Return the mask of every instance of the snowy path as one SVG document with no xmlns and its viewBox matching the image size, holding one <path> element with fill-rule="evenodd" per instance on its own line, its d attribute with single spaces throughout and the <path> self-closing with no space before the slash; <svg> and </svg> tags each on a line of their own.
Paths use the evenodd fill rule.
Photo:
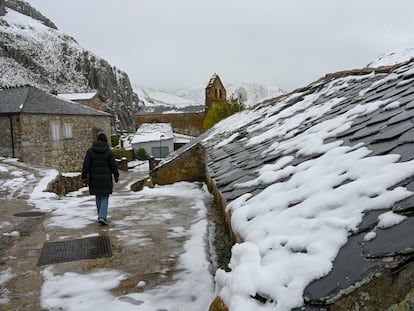
<svg viewBox="0 0 414 311">
<path fill-rule="evenodd" d="M 201 185 L 192 183 L 179 183 L 134 193 L 128 190 L 130 183 L 136 179 L 133 173 L 121 174 L 121 180 L 110 199 L 109 217 L 110 225 L 104 228 L 97 223 L 93 197 L 88 195 L 84 189 L 61 198 L 41 192 L 41 188 L 53 177 L 56 172 L 37 168 L 0 158 L 0 200 L 3 217 L 0 221 L 0 233 L 3 239 L 10 238 L 17 223 L 25 220 L 12 215 L 17 212 L 33 210 L 47 213 L 43 223 L 35 231 L 24 237 L 13 236 L 14 242 L 12 246 L 0 251 L 0 306 L 24 311 L 29 305 L 31 310 L 54 310 L 58 308 L 65 310 L 172 310 L 207 310 L 214 293 L 213 279 L 210 272 L 205 238 L 207 234 L 206 206 L 211 202 L 211 196 Z M 44 242 L 68 240 L 99 235 L 109 235 L 114 255 L 110 258 L 69 262 L 45 266 L 36 266 Z"/>
</svg>

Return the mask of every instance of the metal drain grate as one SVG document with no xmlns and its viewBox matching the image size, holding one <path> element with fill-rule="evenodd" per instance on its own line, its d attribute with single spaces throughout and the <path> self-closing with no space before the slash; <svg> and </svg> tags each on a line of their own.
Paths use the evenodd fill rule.
<svg viewBox="0 0 414 311">
<path fill-rule="evenodd" d="M 99 236 L 95 237 L 91 237 L 80 239 L 58 242 L 45 243 L 38 263 L 39 266 L 44 265 L 86 259 L 93 259 L 112 256 L 112 252 L 110 240 L 108 236 Z"/>
</svg>

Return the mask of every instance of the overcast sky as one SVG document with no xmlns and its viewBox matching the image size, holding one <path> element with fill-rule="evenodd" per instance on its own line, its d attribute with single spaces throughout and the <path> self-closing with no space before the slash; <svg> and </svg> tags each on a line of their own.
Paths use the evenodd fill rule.
<svg viewBox="0 0 414 311">
<path fill-rule="evenodd" d="M 132 83 L 160 90 L 170 91 L 175 89 L 206 85 L 213 73 L 218 73 L 224 82 L 255 82 L 288 90 L 304 86 L 330 72 L 363 67 L 382 53 L 409 46 L 414 42 L 414 1 L 408 0 L 208 0 L 27 0 L 30 4 L 55 23 L 60 30 L 74 37 L 82 47 L 86 48 L 128 73 Z"/>
</svg>

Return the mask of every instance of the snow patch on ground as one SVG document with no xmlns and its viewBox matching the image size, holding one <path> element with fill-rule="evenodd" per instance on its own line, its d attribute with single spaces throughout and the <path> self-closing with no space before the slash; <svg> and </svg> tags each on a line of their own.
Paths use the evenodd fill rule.
<svg viewBox="0 0 414 311">
<path fill-rule="evenodd" d="M 6 283 L 15 277 L 15 274 L 13 273 L 11 268 L 10 267 L 2 271 L 0 271 L 0 305 L 8 303 L 9 299 L 10 292 L 5 286 Z"/>
<path fill-rule="evenodd" d="M 206 258 L 205 241 L 207 227 L 206 208 L 202 198 L 206 195 L 206 189 L 200 189 L 189 183 L 180 183 L 169 186 L 160 186 L 155 189 L 145 189 L 145 195 L 139 194 L 139 196 L 151 195 L 158 196 L 172 193 L 195 198 L 194 207 L 197 212 L 198 217 L 187 232 L 181 227 L 172 227 L 172 234 L 181 236 L 185 235 L 189 237 L 184 246 L 184 253 L 180 255 L 177 270 L 181 271 L 176 275 L 173 285 L 163 286 L 140 293 L 131 294 L 116 298 L 111 292 L 127 275 L 121 271 L 105 270 L 84 274 L 66 272 L 62 275 L 55 274 L 52 268 L 48 268 L 43 271 L 45 282 L 42 289 L 41 302 L 43 308 L 62 308 L 69 311 L 88 310 L 96 309 L 103 310 L 133 310 L 142 311 L 165 310 L 171 311 L 182 310 L 206 310 L 213 298 L 214 291 L 212 277 L 209 271 L 210 264 Z M 130 240 L 135 240 L 140 237 L 133 236 L 133 232 L 126 232 L 126 237 Z M 146 243 L 141 239 L 138 243 Z M 140 288 L 146 285 L 141 283 Z"/>
</svg>

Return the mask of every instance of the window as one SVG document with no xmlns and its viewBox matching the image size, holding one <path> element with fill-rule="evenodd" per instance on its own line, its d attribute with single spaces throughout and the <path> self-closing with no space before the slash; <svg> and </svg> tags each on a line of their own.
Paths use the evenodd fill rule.
<svg viewBox="0 0 414 311">
<path fill-rule="evenodd" d="M 73 128 L 71 124 L 65 124 L 64 127 L 64 136 L 66 139 L 70 139 L 73 138 Z"/>
<path fill-rule="evenodd" d="M 54 141 L 60 140 L 61 136 L 61 133 L 60 124 L 56 123 L 54 123 L 50 125 L 51 136 L 51 140 Z"/>
</svg>

